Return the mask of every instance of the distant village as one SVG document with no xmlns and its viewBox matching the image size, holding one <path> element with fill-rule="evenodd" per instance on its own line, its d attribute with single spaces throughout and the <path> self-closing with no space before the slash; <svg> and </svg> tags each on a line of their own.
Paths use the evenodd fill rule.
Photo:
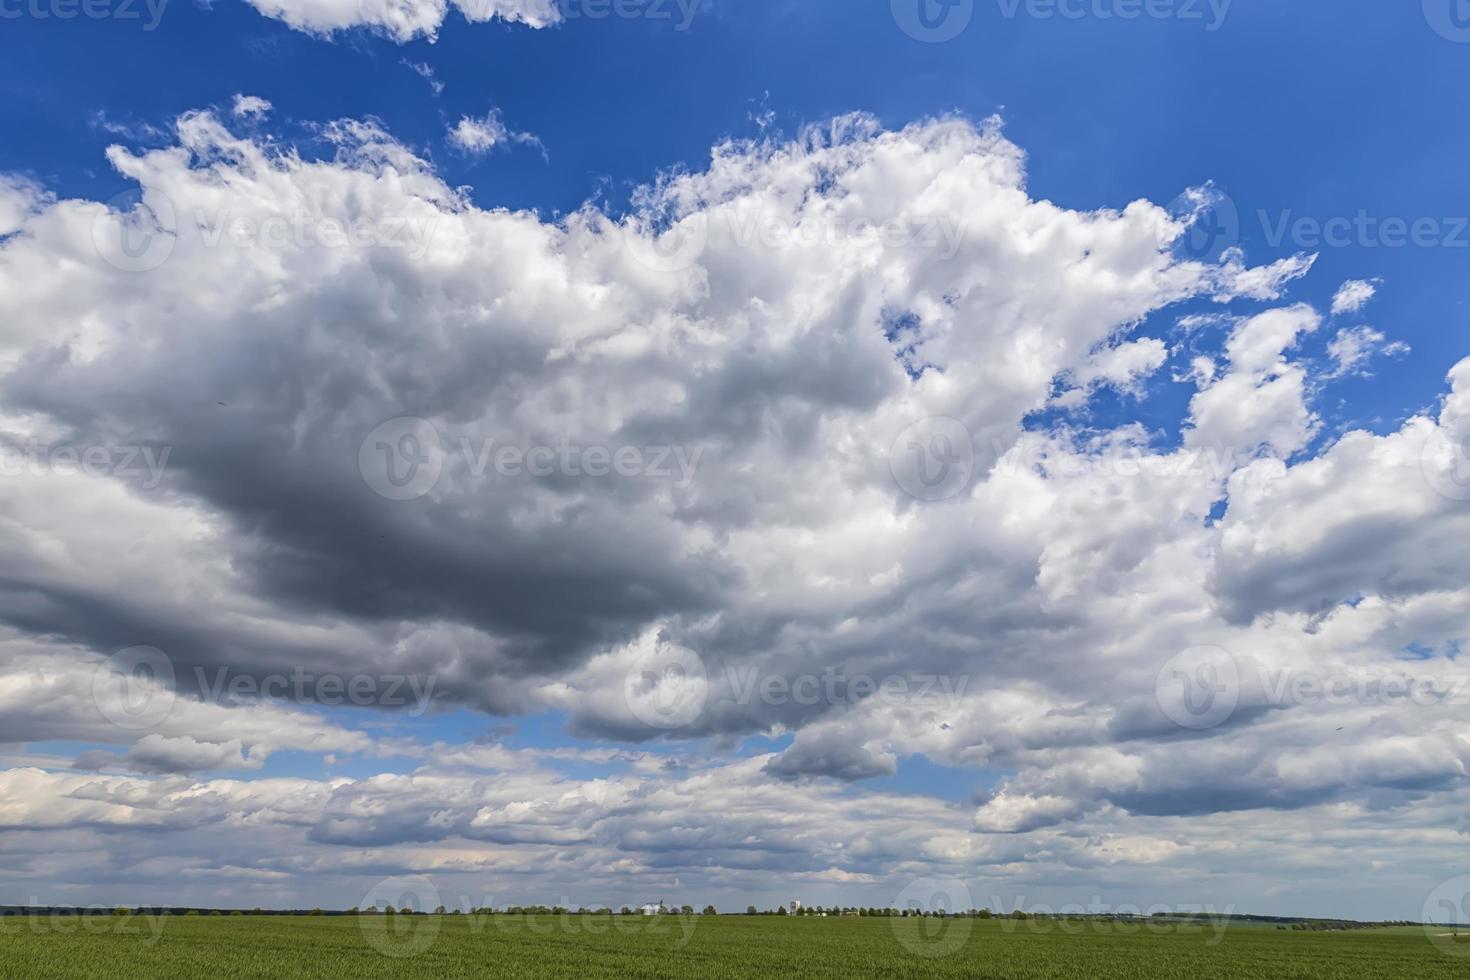
<svg viewBox="0 0 1470 980">
<path fill-rule="evenodd" d="M 518 906 L 476 908 L 469 914 L 546 915 L 607 915 L 640 916 L 680 915 L 684 916 L 703 915 L 712 916 L 721 914 L 713 904 L 697 911 L 692 905 L 671 906 L 661 901 L 632 907 L 624 906 L 616 910 L 609 907 Z M 929 912 L 916 908 L 905 909 L 868 907 L 806 906 L 801 900 L 793 900 L 788 904 L 762 910 L 754 905 L 747 906 L 743 914 L 753 916 L 874 917 L 897 917 L 935 915 L 954 915 L 992 918 L 989 909 L 955 913 Z M 371 908 L 349 910 L 349 914 L 384 912 L 410 913 L 423 911 L 405 908 L 395 910 L 390 907 L 383 909 Z M 454 910 L 447 910 L 441 906 L 434 914 L 459 914 Z M 728 912 L 723 914 L 742 914 L 737 912 Z"/>
<path fill-rule="evenodd" d="M 793 900 L 788 904 L 762 910 L 754 905 L 747 906 L 743 914 L 748 915 L 835 917 L 897 917 L 935 915 L 953 915 L 991 918 L 992 914 L 989 909 L 963 911 L 956 913 L 930 912 L 916 908 L 905 909 L 869 907 L 807 906 L 800 900 Z M 558 906 L 506 907 L 505 914 L 578 914 L 582 915 L 609 914 L 653 916 L 666 915 L 721 915 L 714 905 L 708 905 L 698 912 L 691 905 L 671 906 L 661 901 L 633 907 L 624 906 L 616 911 L 609 907 L 572 909 Z M 475 913 L 495 913 L 499 909 L 476 909 Z"/>
</svg>

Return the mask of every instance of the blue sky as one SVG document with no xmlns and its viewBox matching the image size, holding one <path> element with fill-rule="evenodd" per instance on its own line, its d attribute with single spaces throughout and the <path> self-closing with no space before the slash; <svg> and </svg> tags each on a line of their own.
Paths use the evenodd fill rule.
<svg viewBox="0 0 1470 980">
<path fill-rule="evenodd" d="M 561 5 L 560 21 L 471 23 L 451 8 L 434 37 L 298 27 L 242 1 L 100 7 L 109 17 L 59 19 L 53 0 L 0 4 L 0 418 L 9 444 L 168 445 L 174 461 L 162 486 L 11 484 L 4 523 L 21 551 L 0 602 L 6 676 L 52 677 L 56 684 L 12 707 L 36 732 L 0 731 L 1 764 L 26 792 L 89 801 L 211 779 L 246 798 L 238 814 L 179 814 L 185 866 L 130 860 L 128 831 L 77 803 L 75 825 L 45 818 L 0 827 L 32 854 L 59 848 L 69 832 L 105 856 L 107 896 L 159 895 L 182 868 L 242 904 L 349 902 L 373 883 L 365 877 L 306 870 L 319 847 L 432 878 L 449 854 L 475 853 L 474 885 L 526 902 L 587 880 L 605 902 L 652 887 L 733 905 L 802 890 L 815 900 L 885 904 L 917 874 L 970 883 L 978 894 L 1211 900 L 1190 891 L 1203 874 L 1244 911 L 1413 918 L 1466 829 L 1464 722 L 1361 695 L 1336 717 L 1303 695 L 1287 706 L 1241 664 L 1320 673 L 1398 668 L 1450 675 L 1463 641 L 1465 501 L 1418 464 L 1455 439 L 1469 378 L 1470 39 L 1453 18 L 1462 3 L 1156 1 L 1168 16 L 1116 17 L 1126 0 L 720 1 L 593 16 L 595 4 Z M 46 709 L 72 668 L 157 646 L 185 678 L 198 666 L 256 678 L 303 664 L 317 674 L 426 672 L 443 682 L 432 711 L 405 713 L 306 702 L 192 706 L 153 727 L 120 732 Z M 194 242 L 134 277 L 88 243 L 139 186 L 178 207 L 238 216 L 322 190 L 332 217 L 405 213 L 438 220 L 443 252 L 285 255 Z M 805 200 L 957 222 L 966 239 L 955 264 L 873 256 L 850 241 L 826 254 L 711 245 L 688 265 L 651 272 L 632 261 L 656 217 L 675 225 L 802 187 Z M 415 499 L 393 499 L 363 468 L 375 434 L 713 447 L 693 489 L 580 477 L 540 484 L 453 470 Z M 787 679 L 835 667 L 882 678 L 960 677 L 970 686 L 936 707 L 841 698 L 813 706 L 718 696 L 741 666 Z M 1265 853 L 1274 819 L 1339 820 L 1342 842 L 1386 848 L 1401 828 L 1404 872 L 1370 897 L 1325 848 L 1294 853 L 1299 880 L 1263 873 L 1223 843 L 1244 838 Z M 1154 679 L 1172 655 L 1227 648 L 1243 711 L 1204 730 L 1170 725 Z M 689 655 L 710 672 L 698 720 L 661 728 L 623 683 L 632 663 Z M 318 807 L 310 833 L 280 827 L 275 853 L 211 855 L 211 820 L 242 819 L 262 794 Z M 899 432 L 969 437 L 967 482 L 944 500 L 916 492 L 893 457 Z M 51 900 L 82 900 L 98 883 L 63 861 L 0 859 L 0 882 L 40 882 Z M 870 816 L 845 853 L 802 839 L 790 859 L 782 811 Z M 667 792 L 670 834 L 690 836 L 684 867 L 620 821 Z M 719 786 L 740 786 L 757 817 L 726 833 Z M 874 330 L 906 315 L 920 339 L 906 352 Z M 1154 469 L 1107 469 L 1109 446 L 1143 453 Z M 850 113 L 861 133 L 824 144 L 812 132 Z M 1177 462 L 1191 450 L 1229 455 L 1212 475 Z M 1192 255 L 1189 237 L 1215 220 L 1227 233 Z M 1360 737 L 1351 762 L 1332 762 L 1340 731 Z M 370 136 L 343 136 L 334 120 L 374 120 Z M 950 39 L 912 28 L 920 5 Z M 560 848 L 570 871 L 529 868 Z"/>
</svg>

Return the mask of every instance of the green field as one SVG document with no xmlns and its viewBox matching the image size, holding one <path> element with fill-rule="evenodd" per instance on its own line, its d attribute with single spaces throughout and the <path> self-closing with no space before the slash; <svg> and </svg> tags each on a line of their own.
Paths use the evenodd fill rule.
<svg viewBox="0 0 1470 980">
<path fill-rule="evenodd" d="M 574 977 L 641 978 L 736 977 L 987 977 L 1366 978 L 1470 977 L 1470 944 L 1447 953 L 1417 929 L 1316 933 L 1232 925 L 1222 933 L 1199 927 L 1082 923 L 754 917 L 628 917 L 547 915 L 538 918 L 445 916 L 287 917 L 198 916 L 99 918 L 94 921 L 0 918 L 0 976 L 42 978 L 352 977 L 365 978 Z"/>
</svg>

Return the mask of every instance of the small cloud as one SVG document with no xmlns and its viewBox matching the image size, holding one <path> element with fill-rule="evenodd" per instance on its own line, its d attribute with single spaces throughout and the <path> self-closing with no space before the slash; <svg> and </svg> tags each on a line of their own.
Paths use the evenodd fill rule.
<svg viewBox="0 0 1470 980">
<path fill-rule="evenodd" d="M 1208 356 L 1200 355 L 1192 357 L 1186 369 L 1176 369 L 1171 372 L 1171 380 L 1177 384 L 1193 384 L 1202 389 L 1212 386 L 1219 376 L 1220 368 L 1214 358 Z"/>
<path fill-rule="evenodd" d="M 272 110 L 273 106 L 271 102 L 260 97 L 237 94 L 233 98 L 232 115 L 238 119 L 259 119 L 264 117 Z"/>
<path fill-rule="evenodd" d="M 747 100 L 756 107 L 748 112 L 748 120 L 755 124 L 763 134 L 773 125 L 775 118 L 775 112 L 769 108 L 768 104 L 770 93 L 768 89 L 759 100 L 753 99 Z"/>
<path fill-rule="evenodd" d="M 1078 387 L 1066 393 L 1055 401 L 1073 406 L 1085 402 L 1086 396 L 1098 387 L 1107 386 L 1137 398 L 1144 394 L 1145 382 L 1167 362 L 1168 350 L 1163 341 L 1155 338 L 1145 338 L 1100 349 L 1072 373 Z M 1082 393 L 1080 398 L 1075 395 L 1079 389 Z"/>
<path fill-rule="evenodd" d="M 1289 283 L 1308 274 L 1317 260 L 1317 255 L 1300 254 L 1279 260 L 1267 266 L 1249 267 L 1245 264 L 1243 249 L 1232 247 L 1223 252 L 1221 264 L 1213 272 L 1216 283 L 1215 301 L 1223 303 L 1239 299 L 1267 301 L 1279 299 Z"/>
<path fill-rule="evenodd" d="M 1371 327 L 1364 326 L 1341 330 L 1328 346 L 1328 353 L 1335 365 L 1328 377 L 1333 378 L 1355 375 L 1370 376 L 1366 370 L 1366 363 L 1378 352 L 1391 356 L 1399 356 L 1410 352 L 1410 347 L 1402 342 L 1385 343 L 1386 335 Z"/>
<path fill-rule="evenodd" d="M 145 122 L 120 121 L 109 117 L 103 110 L 97 110 L 88 122 L 91 127 L 111 135 L 141 142 L 167 140 L 170 134 L 163 129 Z"/>
<path fill-rule="evenodd" d="M 465 153 L 475 156 L 482 156 L 507 143 L 517 143 L 539 147 L 545 156 L 545 150 L 539 139 L 531 133 L 511 131 L 505 124 L 500 110 L 493 108 L 485 116 L 477 118 L 465 116 L 449 131 L 449 140 L 451 144 Z"/>
<path fill-rule="evenodd" d="M 1083 808 L 1079 802 L 1062 796 L 1050 795 L 1033 796 L 1022 794 L 1012 794 L 1002 789 L 977 809 L 973 826 L 977 832 L 1004 834 L 1026 833 L 1059 824 L 1076 816 Z"/>
<path fill-rule="evenodd" d="M 1333 300 L 1332 307 L 1333 315 L 1358 312 L 1376 295 L 1376 288 L 1373 283 L 1361 280 L 1349 280 L 1340 287 Z"/>
<path fill-rule="evenodd" d="M 445 88 L 445 83 L 438 80 L 434 68 L 426 63 L 414 62 L 405 58 L 401 60 L 402 65 L 406 66 L 428 82 L 435 97 L 441 95 Z"/>
<path fill-rule="evenodd" d="M 1234 322 L 1234 317 L 1223 314 L 1194 314 L 1180 317 L 1176 322 L 1177 328 L 1186 333 L 1190 333 L 1207 328 L 1228 326 Z"/>
</svg>

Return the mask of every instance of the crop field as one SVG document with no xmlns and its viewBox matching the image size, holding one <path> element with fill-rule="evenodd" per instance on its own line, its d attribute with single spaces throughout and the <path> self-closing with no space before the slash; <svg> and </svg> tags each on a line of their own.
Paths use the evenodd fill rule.
<svg viewBox="0 0 1470 980">
<path fill-rule="evenodd" d="M 358 978 L 583 977 L 605 978 L 884 977 L 1314 978 L 1459 977 L 1470 975 L 1470 948 L 1416 928 L 1330 932 L 1298 932 L 1234 924 L 1226 928 L 1085 922 L 747 917 L 452 916 L 279 917 L 226 916 L 100 917 L 94 921 L 16 917 L 0 920 L 0 976 L 41 978 L 354 977 Z"/>
</svg>

